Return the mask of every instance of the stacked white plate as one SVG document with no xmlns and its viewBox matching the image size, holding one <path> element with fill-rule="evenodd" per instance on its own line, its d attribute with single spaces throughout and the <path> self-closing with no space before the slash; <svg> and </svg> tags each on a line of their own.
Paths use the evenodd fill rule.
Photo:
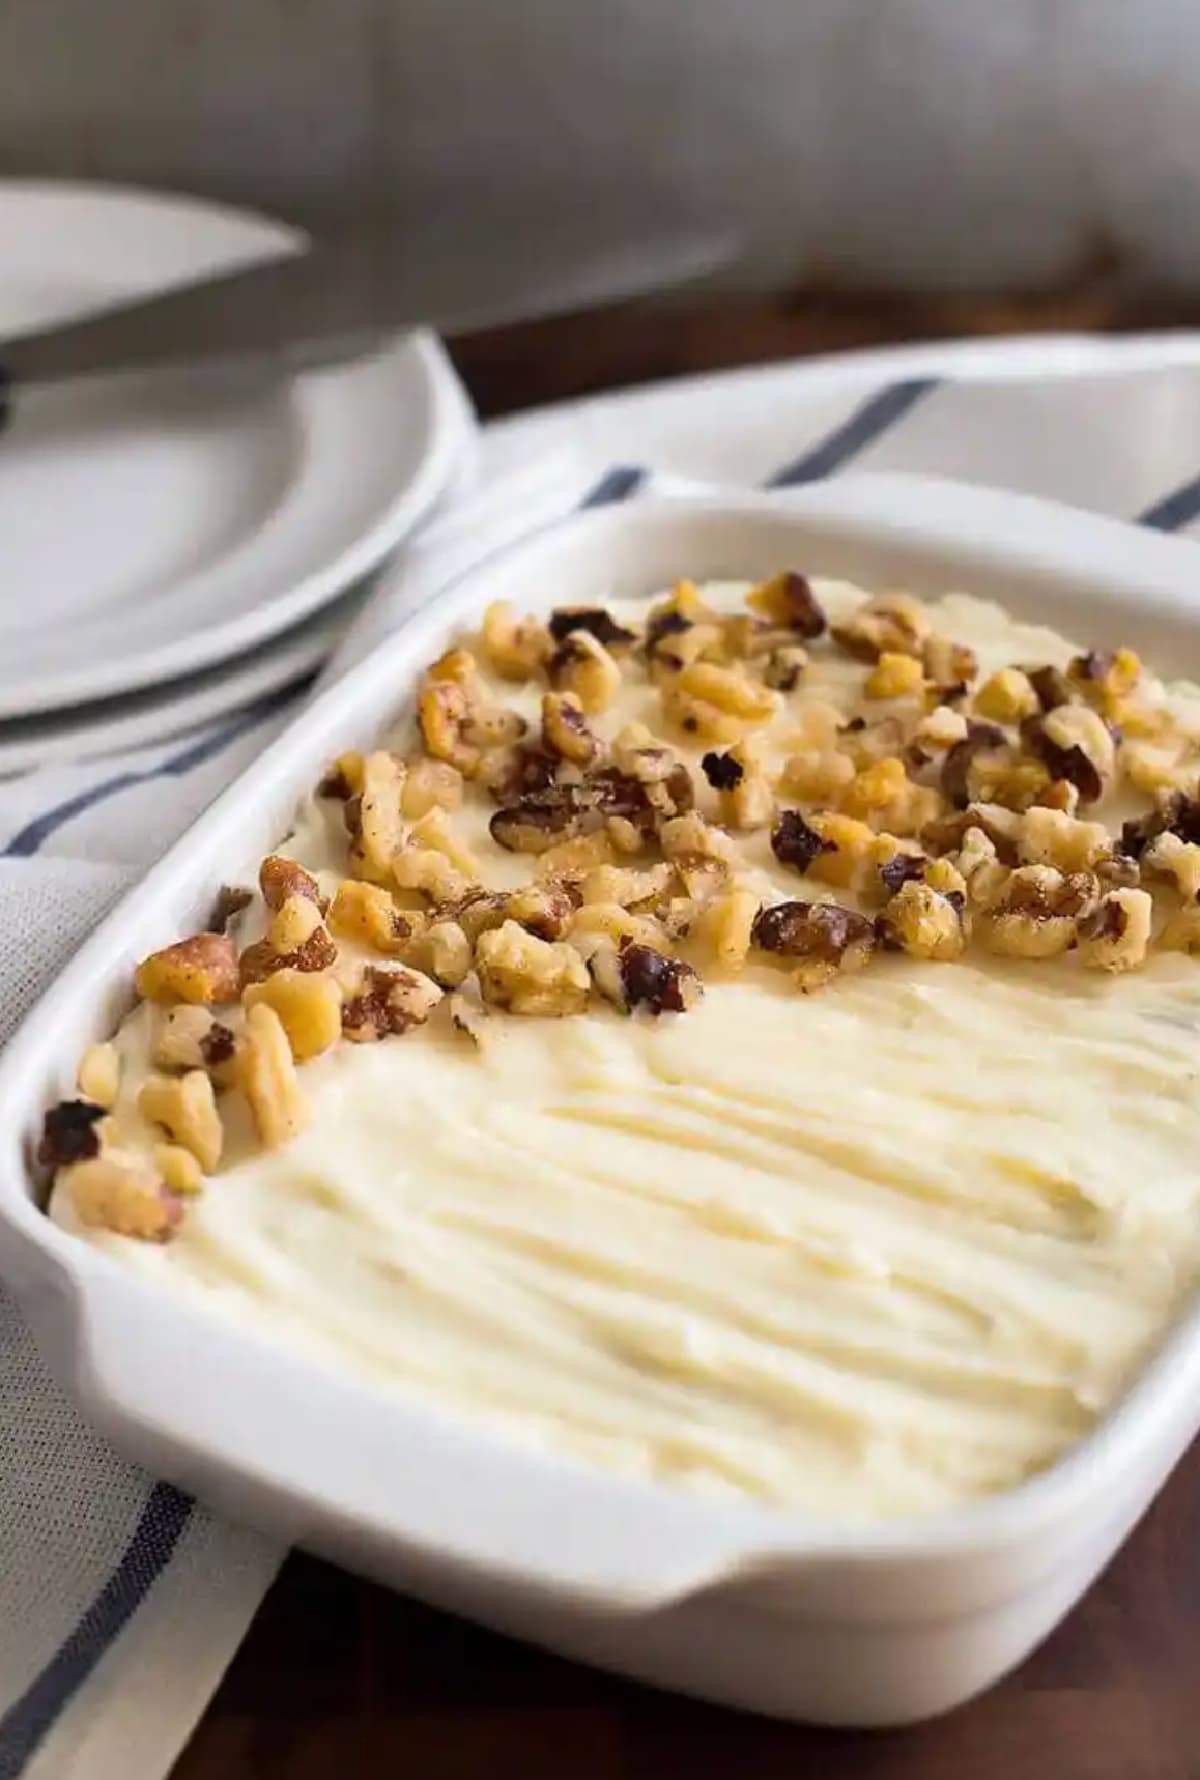
<svg viewBox="0 0 1200 1780">
<path fill-rule="evenodd" d="M 302 681 L 324 658 L 353 615 L 368 574 L 424 516 L 448 480 L 469 425 L 464 395 L 437 340 L 411 333 L 373 357 L 255 390 L 195 382 L 103 381 L 30 394 L 0 437 L 0 774 L 130 746 L 193 727 Z M 0 241 L 4 241 L 0 337 L 303 245 L 303 236 L 277 221 L 189 199 L 115 188 L 0 182 Z"/>
</svg>

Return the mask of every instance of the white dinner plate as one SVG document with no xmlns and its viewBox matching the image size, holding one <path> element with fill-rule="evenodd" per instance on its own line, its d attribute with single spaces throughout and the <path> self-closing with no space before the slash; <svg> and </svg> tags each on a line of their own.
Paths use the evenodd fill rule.
<svg viewBox="0 0 1200 1780">
<path fill-rule="evenodd" d="M 321 666 L 362 606 L 368 590 L 359 586 L 281 635 L 236 659 L 171 682 L 169 687 L 144 690 L 58 712 L 0 722 L 0 779 L 54 765 L 118 755 L 177 737 L 247 708 L 301 683 Z"/>
<path fill-rule="evenodd" d="M 26 716 L 157 684 L 240 654 L 298 623 L 360 578 L 418 521 L 444 486 L 463 437 L 467 410 L 460 387 L 436 338 L 411 333 L 369 359 L 253 389 L 122 379 L 31 394 L 0 441 L 0 716 Z M 304 236 L 277 221 L 187 198 L 128 189 L 0 181 L 0 338 L 92 307 L 302 245 Z"/>
</svg>

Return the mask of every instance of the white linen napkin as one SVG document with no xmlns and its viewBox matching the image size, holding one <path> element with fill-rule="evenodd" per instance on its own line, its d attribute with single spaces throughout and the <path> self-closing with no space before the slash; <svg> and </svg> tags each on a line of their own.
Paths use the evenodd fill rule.
<svg viewBox="0 0 1200 1780">
<path fill-rule="evenodd" d="M 405 549 L 325 671 L 326 679 L 346 671 L 399 619 L 475 561 L 580 506 L 725 482 L 786 486 L 852 468 L 928 471 L 1050 495 L 1170 530 L 1200 523 L 1200 340 L 1132 347 L 1058 342 L 978 350 L 972 361 L 961 347 L 831 360 L 605 398 L 507 423 L 484 435 L 475 490 L 452 503 Z M 88 1430 L 44 1370 L 14 1306 L 0 1294 L 0 1780 L 155 1779 L 168 1769 L 235 1649 L 283 1554 L 267 1539 L 219 1522 L 177 1490 L 143 1476 Z M 299 688 L 163 744 L 0 781 L 0 1042 L 9 1037 L 25 1007 L 109 905 L 294 714 L 308 690 Z"/>
</svg>

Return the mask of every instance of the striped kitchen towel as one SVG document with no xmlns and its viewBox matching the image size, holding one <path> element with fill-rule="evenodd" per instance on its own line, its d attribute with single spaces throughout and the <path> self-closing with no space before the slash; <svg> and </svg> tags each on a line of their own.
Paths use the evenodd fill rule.
<svg viewBox="0 0 1200 1780">
<path fill-rule="evenodd" d="M 961 348 L 784 367 L 593 401 L 504 424 L 484 436 L 482 490 L 438 519 L 407 547 L 325 672 L 342 673 L 399 619 L 472 562 L 575 508 L 722 482 L 786 487 L 853 468 L 934 472 L 1050 495 L 1169 530 L 1200 527 L 1200 342 L 1152 348 L 1049 343 L 1031 369 L 1028 343 L 964 376 Z M 179 1491 L 142 1475 L 87 1429 L 42 1366 L 12 1302 L 0 1300 L 0 1780 L 153 1778 L 166 1772 L 237 1645 L 282 1555 L 269 1539 L 222 1523 Z M 299 686 L 182 738 L 0 781 L 0 1040 L 104 910 L 292 716 L 311 689 Z"/>
</svg>

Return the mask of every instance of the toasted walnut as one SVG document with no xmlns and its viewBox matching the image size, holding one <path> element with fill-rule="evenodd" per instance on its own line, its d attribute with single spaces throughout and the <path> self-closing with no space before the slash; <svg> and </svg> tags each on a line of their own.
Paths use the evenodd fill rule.
<svg viewBox="0 0 1200 1780">
<path fill-rule="evenodd" d="M 941 773 L 941 788 L 948 801 L 957 808 L 965 808 L 975 797 L 971 784 L 972 772 L 980 756 L 1005 758 L 1008 742 L 1004 731 L 995 725 L 968 722 L 966 737 L 951 746 L 945 756 Z"/>
<path fill-rule="evenodd" d="M 1026 865 L 1013 870 L 991 911 L 987 932 L 988 943 L 994 951 L 1015 957 L 1044 958 L 1062 954 L 1074 944 L 1077 918 L 1089 912 L 1097 900 L 1099 886 L 1094 875 L 1084 872 L 1064 873 L 1045 865 Z"/>
<path fill-rule="evenodd" d="M 805 994 L 823 986 L 841 971 L 854 971 L 867 963 L 876 945 L 875 925 L 862 915 L 833 903 L 790 901 L 761 909 L 752 926 L 752 943 L 760 949 L 798 962 L 793 978 Z"/>
<path fill-rule="evenodd" d="M 151 1050 L 151 1061 L 160 1069 L 188 1071 L 200 1068 L 206 1069 L 220 1085 L 226 1085 L 232 1078 L 236 1041 L 232 1028 L 215 1020 L 205 1007 L 179 1004 L 168 1011 L 157 1028 Z"/>
<path fill-rule="evenodd" d="M 169 1143 L 162 1143 L 152 1146 L 152 1156 L 154 1166 L 168 1192 L 181 1196 L 195 1196 L 203 1190 L 203 1170 L 198 1160 L 191 1151 L 180 1145 Z"/>
<path fill-rule="evenodd" d="M 914 744 L 921 750 L 936 754 L 950 748 L 967 738 L 969 731 L 968 720 L 964 714 L 945 704 L 939 704 L 923 716 L 916 725 L 913 738 Z"/>
<path fill-rule="evenodd" d="M 535 868 L 535 876 L 539 881 L 560 880 L 567 882 L 578 881 L 597 865 L 615 863 L 616 856 L 608 834 L 601 829 L 552 845 L 539 855 Z"/>
<path fill-rule="evenodd" d="M 998 723 L 1017 723 L 1039 711 L 1039 700 L 1027 674 L 1017 667 L 1010 666 L 1002 668 L 991 675 L 975 694 L 975 708 L 980 716 Z"/>
<path fill-rule="evenodd" d="M 952 852 L 962 844 L 963 838 L 971 827 L 979 828 L 993 844 L 998 858 L 1005 864 L 1016 864 L 1018 859 L 1017 850 L 1021 816 L 998 805 L 972 802 L 966 809 L 928 823 L 921 830 L 920 839 L 928 851 L 934 854 Z"/>
<path fill-rule="evenodd" d="M 586 607 L 559 607 L 554 610 L 549 621 L 549 630 L 554 642 L 561 643 L 573 632 L 586 631 L 612 653 L 619 654 L 630 650 L 637 640 L 636 632 L 618 623 L 604 608 Z"/>
<path fill-rule="evenodd" d="M 1141 854 L 1141 868 L 1156 875 L 1170 878 L 1184 897 L 1189 900 L 1200 901 L 1200 845 L 1183 839 L 1176 833 L 1165 831 L 1152 839 Z"/>
<path fill-rule="evenodd" d="M 806 874 L 819 856 L 836 851 L 836 840 L 825 836 L 818 827 L 810 824 L 798 810 L 782 810 L 771 833 L 771 849 L 782 864 L 790 866 L 802 874 Z M 813 821 L 821 821 L 819 814 Z"/>
<path fill-rule="evenodd" d="M 461 805 L 463 793 L 463 778 L 458 770 L 445 762 L 422 758 L 407 763 L 401 790 L 401 813 L 408 820 L 417 821 L 435 807 L 451 812 Z"/>
<path fill-rule="evenodd" d="M 970 763 L 967 776 L 970 801 L 996 804 L 1019 813 L 1039 804 L 1048 795 L 1052 780 L 1049 768 L 1040 760 L 1007 759 L 986 753 Z"/>
<path fill-rule="evenodd" d="M 543 1016 L 562 1016 L 580 1011 L 586 1003 L 591 985 L 587 969 L 577 950 L 565 943 L 542 941 L 511 920 L 497 929 L 480 936 L 475 958 L 483 1000 L 518 1015 Z"/>
<path fill-rule="evenodd" d="M 322 917 L 315 902 L 302 895 L 287 895 L 268 921 L 267 937 L 272 948 L 279 955 L 290 954 L 305 946 L 322 927 Z"/>
<path fill-rule="evenodd" d="M 1074 688 L 1060 668 L 1047 664 L 1027 667 L 1024 671 L 1033 689 L 1043 712 L 1051 711 L 1072 702 Z"/>
<path fill-rule="evenodd" d="M 143 1083 L 138 1096 L 139 1111 L 150 1122 L 163 1126 L 172 1140 L 192 1153 L 207 1174 L 217 1167 L 222 1153 L 224 1134 L 211 1080 L 203 1070 L 197 1069 L 180 1076 L 151 1076 Z"/>
<path fill-rule="evenodd" d="M 1200 954 L 1200 905 L 1189 903 L 1173 911 L 1164 926 L 1159 937 L 1159 943 L 1166 950 L 1181 951 L 1193 956 Z"/>
<path fill-rule="evenodd" d="M 1142 666 L 1138 656 L 1131 650 L 1124 648 L 1115 651 L 1090 651 L 1075 657 L 1069 662 L 1066 672 L 1068 681 L 1090 703 L 1095 705 L 1106 718 L 1115 716 L 1119 707 L 1135 689 L 1141 677 Z"/>
<path fill-rule="evenodd" d="M 1029 808 L 1021 818 L 1018 839 L 1019 858 L 1024 863 L 1053 865 L 1063 871 L 1092 870 L 1112 853 L 1111 837 L 1103 824 L 1080 821 L 1060 811 L 1044 807 Z"/>
<path fill-rule="evenodd" d="M 1030 807 L 1044 807 L 1060 811 L 1069 816 L 1075 816 L 1080 802 L 1078 788 L 1067 780 L 1059 779 L 1051 779 L 1038 793 Z"/>
<path fill-rule="evenodd" d="M 832 748 L 802 750 L 791 755 L 784 764 L 780 780 L 780 787 L 784 794 L 806 803 L 832 803 L 838 801 L 855 776 L 855 766 L 849 756 Z"/>
<path fill-rule="evenodd" d="M 585 767 L 596 764 L 606 752 L 604 744 L 591 728 L 578 697 L 573 693 L 546 692 L 542 701 L 542 734 L 546 750 L 574 764 Z"/>
<path fill-rule="evenodd" d="M 404 835 L 401 800 L 405 771 L 404 764 L 395 755 L 379 750 L 366 756 L 363 765 L 362 793 L 347 806 L 353 837 L 350 853 L 350 864 L 353 875 L 378 883 L 386 883 L 392 858 Z"/>
<path fill-rule="evenodd" d="M 657 916 L 632 912 L 616 902 L 599 902 L 583 905 L 574 915 L 570 924 L 569 935 L 571 946 L 587 960 L 600 943 L 611 943 L 619 946 L 630 942 L 660 948 L 666 943 L 666 931 Z"/>
<path fill-rule="evenodd" d="M 627 943 L 619 948 L 605 947 L 596 951 L 591 958 L 591 972 L 597 986 L 608 999 L 628 1013 L 644 1008 L 654 1018 L 668 1012 L 681 1013 L 695 1005 L 702 996 L 702 984 L 696 972 L 687 964 L 646 945 Z"/>
<path fill-rule="evenodd" d="M 684 694 L 744 723 L 756 724 L 768 720 L 778 708 L 778 698 L 770 689 L 751 680 L 740 668 L 707 662 L 696 662 L 685 668 L 679 676 L 679 687 Z"/>
<path fill-rule="evenodd" d="M 586 714 L 595 714 L 606 710 L 617 696 L 621 681 L 621 670 L 611 654 L 589 630 L 578 630 L 567 635 L 551 657 L 548 666 L 550 681 L 555 690 L 573 693 Z"/>
<path fill-rule="evenodd" d="M 1163 796 L 1154 810 L 1141 818 L 1123 824 L 1118 847 L 1123 854 L 1136 859 L 1141 858 L 1150 842 L 1163 833 L 1170 833 L 1185 841 L 1200 844 L 1200 801 L 1177 791 Z"/>
<path fill-rule="evenodd" d="M 728 662 L 731 658 L 727 644 L 728 628 L 726 621 L 693 624 L 659 641 L 649 657 L 650 678 L 654 684 L 662 688 L 669 684 L 689 665 L 703 661 L 713 663 Z"/>
<path fill-rule="evenodd" d="M 341 1032 L 341 992 L 333 978 L 286 969 L 272 975 L 262 983 L 248 986 L 243 999 L 248 1009 L 261 1003 L 273 1008 L 284 1027 L 294 1059 L 300 1063 L 320 1054 L 335 1043 Z"/>
<path fill-rule="evenodd" d="M 472 778 L 480 767 L 484 749 L 479 743 L 468 740 L 467 731 L 471 721 L 471 705 L 462 686 L 454 682 L 427 678 L 418 698 L 418 718 L 425 745 L 430 755 L 454 768 L 465 777 Z"/>
<path fill-rule="evenodd" d="M 788 693 L 794 690 L 799 683 L 808 665 L 808 653 L 801 645 L 777 645 L 771 649 L 762 667 L 762 677 L 766 686 L 781 693 Z"/>
<path fill-rule="evenodd" d="M 107 1111 L 113 1107 L 118 1095 L 120 1083 L 120 1057 L 113 1043 L 92 1043 L 85 1051 L 79 1067 L 77 1080 L 79 1089 L 85 1100 Z"/>
<path fill-rule="evenodd" d="M 355 1042 L 374 1042 L 389 1036 L 399 1036 L 424 1023 L 443 996 L 443 990 L 428 976 L 411 968 L 396 966 L 367 966 L 357 990 L 345 1000 L 342 1010 L 343 1036 Z"/>
<path fill-rule="evenodd" d="M 807 577 L 794 572 L 782 572 L 757 585 L 746 597 L 746 604 L 753 612 L 760 614 L 774 625 L 791 630 L 810 641 L 823 634 L 827 624 L 826 616 Z"/>
<path fill-rule="evenodd" d="M 880 654 L 864 682 L 864 695 L 871 700 L 888 700 L 909 698 L 919 695 L 925 683 L 922 662 L 912 655 L 885 651 Z"/>
<path fill-rule="evenodd" d="M 500 805 L 506 805 L 531 793 L 545 790 L 555 784 L 561 764 L 561 757 L 543 746 L 523 743 L 487 750 L 483 755 L 475 779 Z"/>
<path fill-rule="evenodd" d="M 253 902 L 253 892 L 242 887 L 223 885 L 219 891 L 206 926 L 206 930 L 219 934 L 225 934 L 233 920 Z"/>
<path fill-rule="evenodd" d="M 605 777 L 612 790 L 611 807 L 623 806 L 629 813 L 636 814 L 643 808 L 655 818 L 670 819 L 690 811 L 695 801 L 694 787 L 688 767 L 670 748 L 642 740 L 643 726 L 626 726 L 619 735 L 613 749 L 613 768 Z"/>
<path fill-rule="evenodd" d="M 1144 963 L 1149 949 L 1153 906 L 1151 896 L 1144 889 L 1111 889 L 1093 909 L 1077 922 L 1078 948 L 1081 963 L 1088 967 L 1116 973 L 1138 968 Z"/>
<path fill-rule="evenodd" d="M 493 671 L 503 678 L 514 681 L 524 681 L 538 675 L 554 650 L 551 631 L 532 617 L 519 618 L 511 604 L 497 600 L 487 607 L 482 621 L 481 636 L 484 657 Z"/>
<path fill-rule="evenodd" d="M 436 982 L 443 989 L 458 988 L 470 974 L 473 964 L 473 946 L 462 926 L 455 920 L 440 920 L 432 923 L 421 936 L 417 946 L 410 955 L 410 961 Z"/>
<path fill-rule="evenodd" d="M 895 756 L 886 756 L 859 771 L 842 794 L 839 807 L 847 814 L 861 819 L 882 822 L 893 828 L 897 826 L 897 819 L 906 811 L 913 787 L 903 761 Z"/>
<path fill-rule="evenodd" d="M 1139 862 L 1120 853 L 1116 853 L 1098 862 L 1095 871 L 1102 889 L 1131 888 L 1139 887 L 1141 882 L 1141 871 Z"/>
<path fill-rule="evenodd" d="M 307 1122 L 309 1109 L 300 1088 L 290 1044 L 283 1024 L 275 1010 L 264 1002 L 248 1008 L 243 1041 L 238 1054 L 238 1081 L 251 1109 L 260 1137 L 266 1147 L 273 1148 L 288 1142 Z"/>
<path fill-rule="evenodd" d="M 263 860 L 259 873 L 260 889 L 267 908 L 278 912 L 289 898 L 303 898 L 314 904 L 320 902 L 320 890 L 316 879 L 298 863 L 278 855 L 271 855 Z"/>
<path fill-rule="evenodd" d="M 303 944 L 284 952 L 277 951 L 270 937 L 249 946 L 242 952 L 238 961 L 241 989 L 252 983 L 263 981 L 278 970 L 289 968 L 307 972 L 319 972 L 329 968 L 337 961 L 337 947 L 328 931 L 319 920 Z M 288 924 L 284 924 L 279 931 L 289 932 Z"/>
<path fill-rule="evenodd" d="M 333 763 L 318 786 L 318 795 L 344 802 L 358 795 L 362 788 L 363 755 L 357 751 L 349 751 L 339 756 Z"/>
<path fill-rule="evenodd" d="M 941 691 L 945 699 L 952 694 L 963 695 L 978 672 L 978 661 L 973 651 L 965 645 L 935 634 L 927 637 L 922 649 L 922 657 L 926 673 Z"/>
<path fill-rule="evenodd" d="M 482 749 L 484 759 L 492 751 L 513 746 L 527 734 L 529 727 L 528 721 L 518 712 L 502 706 L 481 704 L 472 708 L 465 732 L 465 738 L 468 744 Z"/>
<path fill-rule="evenodd" d="M 574 784 L 563 784 L 524 796 L 513 804 L 499 809 L 490 819 L 489 832 L 496 843 L 509 851 L 537 854 L 602 824 L 603 818 L 594 801 L 586 796 L 582 787 Z"/>
<path fill-rule="evenodd" d="M 698 813 L 694 811 L 665 822 L 658 837 L 665 858 L 675 861 L 695 859 L 710 859 L 732 869 L 739 863 L 738 847 L 725 831 L 705 821 Z"/>
<path fill-rule="evenodd" d="M 581 882 L 580 893 L 583 904 L 615 903 L 625 908 L 633 908 L 639 905 L 653 905 L 665 896 L 675 874 L 672 864 L 662 863 L 643 870 L 606 866 L 595 867 Z"/>
<path fill-rule="evenodd" d="M 238 962 L 233 940 L 229 936 L 201 933 L 149 955 L 138 967 L 135 979 L 137 992 L 145 1000 L 164 1003 L 179 1002 L 210 1005 L 235 1000 L 238 992 Z"/>
<path fill-rule="evenodd" d="M 475 994 L 458 991 L 448 997 L 448 1006 L 453 1029 L 468 1039 L 477 1047 L 481 1047 L 484 1041 L 486 1025 L 489 1017 L 487 1009 Z"/>
<path fill-rule="evenodd" d="M 752 890 L 735 886 L 726 892 L 715 896 L 700 909 L 695 928 L 696 938 L 711 950 L 718 965 L 726 971 L 738 971 L 744 966 L 750 949 L 753 925 L 759 910 L 759 898 Z"/>
<path fill-rule="evenodd" d="M 453 865 L 443 852 L 434 848 L 410 847 L 397 854 L 393 863 L 393 875 L 396 885 L 403 890 L 418 892 L 438 904 L 457 901 L 470 892 L 474 880 Z"/>
<path fill-rule="evenodd" d="M 874 661 L 884 653 L 920 655 L 931 630 L 927 614 L 919 602 L 903 594 L 881 595 L 860 605 L 846 620 L 831 626 L 832 638 L 848 653 L 863 661 Z"/>
<path fill-rule="evenodd" d="M 943 891 L 928 882 L 908 881 L 889 900 L 881 918 L 884 941 L 888 946 L 931 961 L 948 961 L 960 957 L 965 948 L 969 932 L 964 892 L 954 889 Z"/>
<path fill-rule="evenodd" d="M 76 1099 L 61 1101 L 45 1114 L 36 1160 L 44 1167 L 54 1169 L 99 1156 L 101 1148 L 99 1125 L 107 1110 L 102 1106 L 88 1101 Z"/>
<path fill-rule="evenodd" d="M 457 685 L 465 692 L 472 703 L 481 702 L 483 697 L 483 684 L 477 660 L 470 650 L 462 646 L 456 646 L 434 661 L 426 670 L 426 680 L 435 683 L 448 683 Z"/>
<path fill-rule="evenodd" d="M 1115 744 L 1105 722 L 1094 710 L 1082 705 L 1067 705 L 1055 709 L 1022 725 L 1022 740 L 1043 761 L 1055 778 L 1066 779 L 1077 787 L 1082 802 L 1094 802 L 1101 798 L 1111 782 L 1115 771 Z"/>
<path fill-rule="evenodd" d="M 1010 868 L 999 861 L 995 844 L 982 828 L 972 826 L 967 829 L 954 862 L 965 883 L 968 899 L 974 908 L 985 910 L 991 908 L 1001 895 L 1010 875 Z"/>
<path fill-rule="evenodd" d="M 424 923 L 425 917 L 414 911 L 397 909 L 389 892 L 382 887 L 353 879 L 345 879 L 339 885 L 328 910 L 328 924 L 333 933 L 358 945 L 392 956 L 398 955 L 414 940 Z"/>
<path fill-rule="evenodd" d="M 59 1178 L 81 1223 L 88 1227 L 106 1229 L 123 1236 L 160 1241 L 167 1239 L 182 1217 L 179 1201 L 165 1189 L 162 1179 L 147 1160 L 132 1152 L 115 1152 L 76 1163 L 64 1169 Z"/>
<path fill-rule="evenodd" d="M 708 783 L 718 792 L 720 817 L 723 823 L 732 828 L 748 831 L 768 826 L 775 812 L 774 791 L 753 748 L 745 742 L 741 742 L 725 753 L 710 751 L 704 755 L 701 765 Z"/>
</svg>

